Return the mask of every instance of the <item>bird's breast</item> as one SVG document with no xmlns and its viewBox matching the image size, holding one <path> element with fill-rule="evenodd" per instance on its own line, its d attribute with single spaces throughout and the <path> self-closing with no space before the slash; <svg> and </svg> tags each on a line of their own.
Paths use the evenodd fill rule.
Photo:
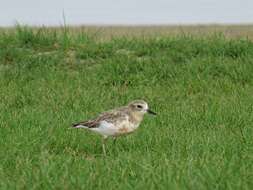
<svg viewBox="0 0 253 190">
<path fill-rule="evenodd" d="M 129 134 L 133 132 L 137 129 L 139 125 L 131 123 L 132 122 L 123 122 L 122 124 L 121 122 L 121 126 L 120 124 L 117 130 L 117 133 L 114 135 L 117 136 Z"/>
</svg>

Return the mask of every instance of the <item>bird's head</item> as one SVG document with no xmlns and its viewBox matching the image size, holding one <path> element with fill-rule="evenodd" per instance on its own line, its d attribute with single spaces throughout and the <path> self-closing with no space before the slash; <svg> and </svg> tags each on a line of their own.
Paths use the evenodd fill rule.
<svg viewBox="0 0 253 190">
<path fill-rule="evenodd" d="M 143 100 L 135 100 L 131 102 L 128 105 L 128 106 L 132 112 L 134 112 L 136 114 L 140 115 L 144 115 L 146 113 L 153 114 L 151 115 L 156 115 L 156 113 L 150 110 L 148 106 L 147 102 L 146 102 Z"/>
</svg>

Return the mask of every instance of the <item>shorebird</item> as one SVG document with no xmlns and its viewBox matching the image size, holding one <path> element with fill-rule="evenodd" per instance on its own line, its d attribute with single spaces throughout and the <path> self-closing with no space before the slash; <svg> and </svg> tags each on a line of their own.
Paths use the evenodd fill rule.
<svg viewBox="0 0 253 190">
<path fill-rule="evenodd" d="M 156 113 L 150 110 L 147 103 L 145 101 L 141 100 L 135 100 L 131 102 L 126 106 L 121 107 L 113 109 L 114 110 L 107 111 L 101 114 L 97 117 L 93 119 L 88 120 L 73 124 L 72 127 L 77 128 L 84 128 L 102 135 L 102 147 L 104 155 L 106 155 L 105 143 L 107 138 L 110 137 L 114 137 L 115 139 L 120 136 L 129 134 L 135 131 L 139 126 L 142 120 L 145 113 L 156 115 Z"/>
</svg>

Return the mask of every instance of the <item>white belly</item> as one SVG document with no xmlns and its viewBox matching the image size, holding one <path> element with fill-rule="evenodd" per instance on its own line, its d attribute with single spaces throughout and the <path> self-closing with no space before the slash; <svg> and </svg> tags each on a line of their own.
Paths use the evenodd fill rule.
<svg viewBox="0 0 253 190">
<path fill-rule="evenodd" d="M 131 133 L 138 128 L 138 125 L 135 125 L 127 120 L 116 124 L 115 126 L 114 124 L 104 121 L 103 120 L 98 128 L 91 128 L 89 129 L 100 134 L 106 137 L 109 136 L 118 136 L 125 135 Z"/>
</svg>

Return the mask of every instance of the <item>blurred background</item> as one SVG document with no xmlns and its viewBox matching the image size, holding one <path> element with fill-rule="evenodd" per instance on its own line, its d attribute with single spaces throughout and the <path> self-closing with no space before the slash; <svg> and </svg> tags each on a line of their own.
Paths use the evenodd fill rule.
<svg viewBox="0 0 253 190">
<path fill-rule="evenodd" d="M 7 0 L 9 1 L 0 0 L 0 26 L 12 26 L 17 23 L 29 25 L 35 25 L 58 26 L 64 24 L 64 17 L 67 24 L 70 25 L 166 25 L 199 24 L 251 24 L 253 21 L 253 0 L 165 0 L 102 0 L 53 0 L 55 1 L 47 0 Z"/>
</svg>

